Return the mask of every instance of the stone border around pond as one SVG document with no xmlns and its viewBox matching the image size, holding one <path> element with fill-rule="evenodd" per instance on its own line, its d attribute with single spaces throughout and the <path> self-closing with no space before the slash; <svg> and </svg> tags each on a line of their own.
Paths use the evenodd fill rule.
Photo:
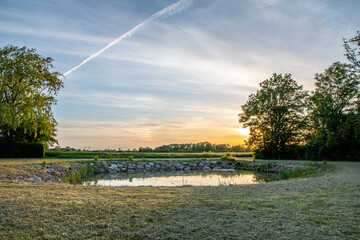
<svg viewBox="0 0 360 240">
<path fill-rule="evenodd" d="M 161 160 L 157 161 L 108 161 L 86 162 L 66 164 L 51 164 L 47 165 L 39 164 L 20 167 L 21 171 L 15 174 L 11 173 L 4 176 L 0 176 L 0 180 L 8 180 L 16 182 L 39 183 L 59 183 L 64 182 L 75 183 L 80 181 L 84 177 L 93 175 L 97 173 L 131 173 L 140 172 L 163 171 L 183 171 L 200 170 L 205 171 L 229 169 L 234 170 L 248 170 L 262 172 L 278 173 L 282 171 L 295 171 L 298 169 L 303 170 L 309 168 L 314 168 L 314 166 L 309 166 L 309 164 L 299 163 L 293 163 L 271 162 L 266 163 L 234 160 L 202 160 L 180 161 L 168 161 Z M 321 171 L 321 167 L 315 166 L 318 171 Z"/>
<path fill-rule="evenodd" d="M 203 171 L 226 169 L 251 170 L 255 170 L 263 172 L 268 172 L 277 173 L 281 170 L 286 170 L 290 169 L 294 170 L 300 168 L 304 169 L 307 166 L 303 164 L 271 163 L 262 163 L 246 161 L 226 160 L 212 160 L 208 161 L 200 160 L 198 161 L 127 161 L 117 162 L 107 161 L 103 161 L 96 163 L 88 163 L 99 173 L 114 173 L 118 172 L 129 173 L 139 172 L 154 171 L 171 171 L 182 170 L 186 171 L 191 170 L 205 170 Z"/>
</svg>

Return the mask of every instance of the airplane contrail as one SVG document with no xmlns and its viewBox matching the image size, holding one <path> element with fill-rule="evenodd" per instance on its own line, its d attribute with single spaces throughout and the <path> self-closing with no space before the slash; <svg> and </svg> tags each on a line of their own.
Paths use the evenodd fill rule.
<svg viewBox="0 0 360 240">
<path fill-rule="evenodd" d="M 65 73 L 62 75 L 66 76 L 90 60 L 94 58 L 114 45 L 120 41 L 124 40 L 129 38 L 138 32 L 142 30 L 149 24 L 156 19 L 162 18 L 166 18 L 170 16 L 180 12 L 185 9 L 191 6 L 194 0 L 181 0 L 177 2 L 168 6 L 156 13 L 151 16 L 147 19 L 136 26 L 127 32 L 116 39 L 100 50 L 87 58 L 82 62 L 81 63 Z"/>
</svg>

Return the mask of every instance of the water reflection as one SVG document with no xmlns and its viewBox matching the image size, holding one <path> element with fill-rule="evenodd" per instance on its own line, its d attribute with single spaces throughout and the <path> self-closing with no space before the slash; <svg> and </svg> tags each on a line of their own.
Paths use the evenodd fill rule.
<svg viewBox="0 0 360 240">
<path fill-rule="evenodd" d="M 104 186 L 188 186 L 216 186 L 239 185 L 257 184 L 276 180 L 275 176 L 271 174 L 263 174 L 246 171 L 211 171 L 207 172 L 201 171 L 175 171 L 173 172 L 166 171 L 162 172 L 154 172 L 132 173 L 103 174 L 84 180 L 83 185 L 93 186 L 91 185 Z"/>
</svg>

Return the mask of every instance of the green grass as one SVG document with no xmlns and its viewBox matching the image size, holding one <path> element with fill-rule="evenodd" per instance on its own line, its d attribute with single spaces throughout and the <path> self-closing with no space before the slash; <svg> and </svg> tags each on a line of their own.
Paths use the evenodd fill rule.
<svg viewBox="0 0 360 240">
<path fill-rule="evenodd" d="M 18 166 L 34 164 L 43 164 L 44 160 L 46 163 L 47 164 L 64 163 L 79 162 L 88 162 L 95 161 L 92 159 L 48 159 L 44 158 L 32 159 L 20 159 L 22 158 L 14 159 L 4 159 L 0 158 L 0 166 Z"/>
<path fill-rule="evenodd" d="M 139 160 L 141 161 L 151 159 L 166 160 L 170 159 L 189 158 L 195 158 L 199 159 L 204 160 L 215 158 L 219 159 L 227 153 L 159 153 L 131 153 L 127 152 L 117 153 L 108 153 L 86 152 L 48 152 L 44 158 L 14 158 L 12 159 L 0 158 L 0 166 L 13 165 L 17 165 L 42 164 L 44 161 L 49 164 L 60 163 L 65 163 L 90 161 L 105 160 L 123 160 L 125 161 L 133 159 Z M 252 153 L 246 152 L 239 153 L 229 153 L 233 157 L 240 157 L 244 160 L 253 161 Z"/>
<path fill-rule="evenodd" d="M 120 153 L 114 152 L 54 152 L 50 151 L 46 153 L 46 158 L 71 158 L 75 159 L 76 158 L 80 159 L 87 158 L 92 158 L 97 157 L 101 159 L 117 158 L 128 158 L 132 156 L 134 158 L 192 158 L 218 158 L 227 153 L 149 153 L 143 152 L 145 153 L 137 152 L 118 152 Z M 235 152 L 230 154 L 235 157 L 252 157 L 252 152 Z"/>
<path fill-rule="evenodd" d="M 0 183 L 0 239 L 360 239 L 360 218 L 360 163 L 331 162 L 327 164 L 333 166 L 337 169 L 321 176 L 244 186 L 197 187 L 90 187 L 61 184 L 34 184 Z"/>
</svg>

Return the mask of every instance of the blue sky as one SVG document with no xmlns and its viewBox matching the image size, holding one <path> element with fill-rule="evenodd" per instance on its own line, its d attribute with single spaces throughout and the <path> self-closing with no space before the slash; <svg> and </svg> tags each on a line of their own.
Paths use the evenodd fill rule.
<svg viewBox="0 0 360 240">
<path fill-rule="evenodd" d="M 257 90 L 260 82 L 270 77 L 274 73 L 291 73 L 294 79 L 307 89 L 313 89 L 314 74 L 322 71 L 336 61 L 345 61 L 342 38 L 352 38 L 360 28 L 360 0 L 333 1 L 329 0 L 194 0 L 190 7 L 172 16 L 154 21 L 130 38 L 120 42 L 74 71 L 64 79 L 65 87 L 58 96 L 58 103 L 53 109 L 58 124 L 58 136 L 60 147 L 68 146 L 91 149 L 152 147 L 164 144 L 209 141 L 215 143 L 240 144 L 245 138 L 237 117 L 249 95 Z M 165 7 L 178 1 L 175 0 L 100 0 L 0 0 L 0 47 L 10 44 L 35 48 L 41 55 L 53 57 L 56 71 L 65 73 L 114 40 Z"/>
</svg>

